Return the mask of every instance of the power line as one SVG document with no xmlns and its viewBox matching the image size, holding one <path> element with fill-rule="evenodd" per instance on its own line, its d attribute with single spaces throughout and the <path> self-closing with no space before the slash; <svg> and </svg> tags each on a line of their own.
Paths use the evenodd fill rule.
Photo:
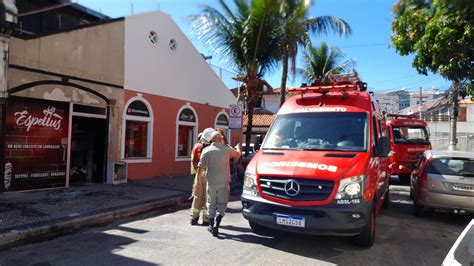
<svg viewBox="0 0 474 266">
<path fill-rule="evenodd" d="M 388 83 L 396 81 L 410 78 L 417 77 L 420 75 L 418 74 L 412 74 L 414 75 L 405 76 L 392 79 L 388 80 L 379 81 L 373 82 L 371 82 L 371 85 L 375 84 L 379 84 Z"/>
<path fill-rule="evenodd" d="M 440 78 L 441 77 L 426 77 L 425 79 L 410 83 L 399 86 L 401 87 L 405 87 L 405 90 L 408 91 L 417 90 L 418 88 L 416 87 L 427 83 L 432 82 Z M 399 90 L 395 89 L 389 88 L 391 89 L 384 89 L 375 91 L 376 93 L 392 91 L 397 91 Z M 408 88 L 411 87 L 413 88 Z"/>
</svg>

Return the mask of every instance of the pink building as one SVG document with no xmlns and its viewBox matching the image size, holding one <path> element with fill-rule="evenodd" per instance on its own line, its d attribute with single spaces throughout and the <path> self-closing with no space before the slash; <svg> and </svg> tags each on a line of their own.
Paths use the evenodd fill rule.
<svg viewBox="0 0 474 266">
<path fill-rule="evenodd" d="M 208 127 L 220 127 L 226 129 L 231 145 L 241 141 L 241 130 L 229 130 L 228 106 L 236 103 L 236 99 L 225 86 L 169 16 L 161 12 L 152 12 L 118 19 L 101 21 L 49 34 L 24 35 L 18 34 L 10 40 L 10 67 L 8 71 L 9 95 L 7 102 L 4 162 L 9 173 L 3 183 L 4 190 L 25 190 L 68 186 L 75 182 L 123 183 L 119 172 L 125 169 L 120 167 L 126 161 L 128 179 L 142 179 L 189 174 L 190 154 L 199 132 Z M 44 122 L 29 124 L 20 119 L 21 114 L 34 116 Z M 40 158 L 48 158 L 47 163 L 39 163 Z"/>
</svg>

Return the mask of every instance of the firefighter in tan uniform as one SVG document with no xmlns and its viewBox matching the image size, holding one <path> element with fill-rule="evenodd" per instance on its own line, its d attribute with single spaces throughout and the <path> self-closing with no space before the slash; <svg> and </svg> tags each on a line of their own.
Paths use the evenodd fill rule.
<svg viewBox="0 0 474 266">
<path fill-rule="evenodd" d="M 205 171 L 198 176 L 196 172 L 202 151 L 205 147 L 209 145 L 210 143 L 202 137 L 203 133 L 209 131 L 215 131 L 211 128 L 208 128 L 198 135 L 198 141 L 193 148 L 191 156 L 191 174 L 195 175 L 192 192 L 192 197 L 193 199 L 191 209 L 191 216 L 190 225 L 198 225 L 199 217 L 202 209 L 203 215 L 203 220 L 202 225 L 206 226 L 209 225 L 208 213 L 206 205 L 206 188 L 207 184 L 206 175 Z"/>
<path fill-rule="evenodd" d="M 207 206 L 209 214 L 209 231 L 215 236 L 217 236 L 220 224 L 226 210 L 229 197 L 229 184 L 231 180 L 229 160 L 232 158 L 237 159 L 241 157 L 241 151 L 240 144 L 237 145 L 235 149 L 223 143 L 224 136 L 216 130 L 212 131 L 203 132 L 203 138 L 204 138 L 212 143 L 203 150 L 198 167 L 197 174 L 198 176 L 205 171 L 207 172 Z"/>
</svg>

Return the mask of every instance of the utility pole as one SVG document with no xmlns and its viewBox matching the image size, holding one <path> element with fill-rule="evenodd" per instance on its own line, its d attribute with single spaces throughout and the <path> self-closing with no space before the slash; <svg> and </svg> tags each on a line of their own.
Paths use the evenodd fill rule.
<svg viewBox="0 0 474 266">
<path fill-rule="evenodd" d="M 429 96 L 423 96 L 423 90 L 421 86 L 419 90 L 419 95 L 415 94 L 417 93 L 412 93 L 410 97 L 415 98 L 413 99 L 418 99 L 417 104 L 419 104 L 419 119 L 421 120 L 423 118 L 422 111 L 422 106 L 425 101 L 424 102 L 423 98 L 427 98 Z"/>
<path fill-rule="evenodd" d="M 459 106 L 458 100 L 459 88 L 459 83 L 455 82 L 454 87 L 450 92 L 449 98 L 451 107 L 450 114 L 450 124 L 449 139 L 449 143 L 448 150 L 450 151 L 454 151 L 456 150 L 457 140 L 457 121 Z"/>
</svg>

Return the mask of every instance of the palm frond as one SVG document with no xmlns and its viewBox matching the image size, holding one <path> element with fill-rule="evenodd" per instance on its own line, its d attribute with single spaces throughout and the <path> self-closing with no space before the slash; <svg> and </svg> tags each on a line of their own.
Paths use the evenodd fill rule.
<svg viewBox="0 0 474 266">
<path fill-rule="evenodd" d="M 331 73 L 337 74 L 349 72 L 351 70 L 356 66 L 355 60 L 351 59 L 344 60 L 346 55 L 337 47 L 329 47 L 324 41 L 318 46 L 308 46 L 304 55 L 305 67 L 301 72 L 306 79 L 311 82 L 318 82 L 322 84 L 329 84 L 328 75 Z"/>
<path fill-rule="evenodd" d="M 350 26 L 347 22 L 340 18 L 332 16 L 321 16 L 319 17 L 311 18 L 306 21 L 306 26 L 309 31 L 315 34 L 327 34 L 332 31 L 341 36 L 347 36 L 352 34 L 352 30 Z"/>
</svg>

